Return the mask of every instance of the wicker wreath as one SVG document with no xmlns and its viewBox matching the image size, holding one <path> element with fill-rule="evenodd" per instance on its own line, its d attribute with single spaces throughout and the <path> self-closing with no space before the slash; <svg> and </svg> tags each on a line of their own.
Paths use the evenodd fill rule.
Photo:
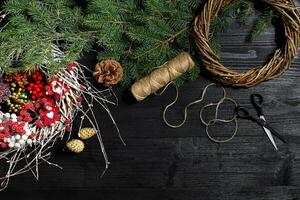
<svg viewBox="0 0 300 200">
<path fill-rule="evenodd" d="M 254 86 L 264 81 L 269 80 L 282 74 L 286 70 L 287 70 L 296 54 L 300 41 L 300 14 L 292 0 L 261 0 L 264 2 L 273 7 L 274 9 L 281 18 L 283 22 L 285 32 L 286 42 L 283 46 L 275 50 L 273 57 L 264 65 L 262 65 L 241 73 L 232 70 L 222 65 L 219 58 L 212 49 L 209 44 L 210 28 L 213 19 L 226 4 L 231 3 L 232 0 L 208 0 L 204 6 L 202 12 L 195 18 L 194 25 L 194 32 L 193 34 L 196 46 L 199 52 L 202 56 L 203 65 L 212 75 L 215 80 L 222 84 L 235 86 L 250 87 Z"/>
</svg>

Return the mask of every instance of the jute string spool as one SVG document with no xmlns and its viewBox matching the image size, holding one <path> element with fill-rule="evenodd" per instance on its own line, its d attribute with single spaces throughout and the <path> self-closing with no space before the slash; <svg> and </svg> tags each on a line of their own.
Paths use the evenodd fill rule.
<svg viewBox="0 0 300 200">
<path fill-rule="evenodd" d="M 264 65 L 259 66 L 244 72 L 239 73 L 226 67 L 221 64 L 218 56 L 214 52 L 209 44 L 210 30 L 210 26 L 215 16 L 217 15 L 224 5 L 231 3 L 232 0 L 207 0 L 200 14 L 195 18 L 194 25 L 194 30 L 193 34 L 196 46 L 197 49 L 202 56 L 203 65 L 211 74 L 213 79 L 222 84 L 227 85 L 247 87 L 251 87 L 266 80 L 269 80 L 278 76 L 288 69 L 292 61 L 295 56 L 300 43 L 300 13 L 292 0 L 260 0 L 263 2 L 273 7 L 277 14 L 282 20 L 284 28 L 284 34 L 286 38 L 286 43 L 281 47 L 276 50 L 272 58 Z"/>
<path fill-rule="evenodd" d="M 188 70 L 192 69 L 195 65 L 195 64 L 191 57 L 188 53 L 185 52 L 180 54 L 157 69 L 152 72 L 152 73 L 136 82 L 131 86 L 131 92 L 136 99 L 137 101 L 141 101 L 145 99 L 146 97 L 162 88 L 170 82 L 174 80 L 180 76 Z"/>
</svg>

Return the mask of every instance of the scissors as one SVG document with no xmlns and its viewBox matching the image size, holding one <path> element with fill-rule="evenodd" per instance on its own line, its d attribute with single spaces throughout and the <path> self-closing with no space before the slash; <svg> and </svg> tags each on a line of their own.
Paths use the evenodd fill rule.
<svg viewBox="0 0 300 200">
<path fill-rule="evenodd" d="M 236 107 L 236 111 L 237 117 L 241 118 L 242 119 L 247 119 L 257 123 L 258 124 L 263 127 L 264 130 L 266 134 L 276 150 L 278 150 L 277 146 L 272 135 L 276 136 L 279 139 L 284 143 L 286 143 L 286 141 L 283 136 L 282 136 L 267 123 L 263 113 L 263 96 L 259 94 L 252 94 L 251 97 L 251 102 L 253 106 L 256 110 L 257 112 L 258 118 L 254 117 L 249 113 L 248 109 L 242 106 L 238 106 Z"/>
</svg>

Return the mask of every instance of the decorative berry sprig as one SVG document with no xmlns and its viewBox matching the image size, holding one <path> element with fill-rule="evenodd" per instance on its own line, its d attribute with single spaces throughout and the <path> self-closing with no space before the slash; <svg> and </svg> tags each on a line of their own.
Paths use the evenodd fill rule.
<svg viewBox="0 0 300 200">
<path fill-rule="evenodd" d="M 25 89 L 21 88 L 18 88 L 16 92 L 16 84 L 14 83 L 11 84 L 11 88 L 14 91 L 6 101 L 9 108 L 8 112 L 13 112 L 17 113 L 30 101 L 26 92 Z"/>
<path fill-rule="evenodd" d="M 29 73 L 21 74 L 16 73 L 8 76 L 4 76 L 3 85 L 0 79 L 0 96 L 2 91 L 6 94 L 6 106 L 2 112 L 0 110 L 0 146 L 2 149 L 11 148 L 22 148 L 26 145 L 30 145 L 36 142 L 36 132 L 45 127 L 53 126 L 56 122 L 63 121 L 65 127 L 65 131 L 71 132 L 71 120 L 62 115 L 58 105 L 54 102 L 64 100 L 71 89 L 61 78 L 54 76 L 48 81 L 42 72 L 37 71 L 37 72 L 30 74 Z M 93 128 L 86 128 L 81 131 L 80 137 L 83 139 L 88 139 L 97 133 Z M 76 147 L 75 152 L 80 153 L 84 148 L 84 144 L 73 141 L 69 143 L 70 147 Z M 67 69 L 68 71 L 72 71 L 75 66 L 74 64 L 70 64 Z M 79 96 L 75 101 L 81 101 L 82 97 Z M 67 100 L 72 104 L 73 99 Z M 80 91 L 85 88 L 80 87 Z M 6 111 L 8 113 L 2 113 Z"/>
<path fill-rule="evenodd" d="M 29 97 L 33 100 L 34 100 L 45 97 L 46 96 L 45 91 L 46 82 L 44 81 L 44 77 L 43 73 L 39 72 L 35 72 L 37 73 L 32 74 L 31 78 L 32 80 L 32 82 L 30 82 L 27 88 L 27 89 L 31 96 Z"/>
<path fill-rule="evenodd" d="M 0 147 L 4 149 L 9 147 L 10 148 L 19 148 L 25 145 L 26 144 L 31 145 L 36 142 L 35 137 L 35 133 L 32 131 L 27 123 L 23 121 L 18 121 L 17 116 L 15 113 L 9 114 L 11 113 L 4 113 L 0 112 L 0 123 L 1 121 L 0 128 Z"/>
<path fill-rule="evenodd" d="M 8 108 L 8 112 L 12 112 L 19 113 L 20 111 L 27 103 L 32 102 L 34 103 L 37 99 L 43 98 L 47 96 L 46 93 L 45 88 L 47 84 L 43 73 L 38 71 L 32 74 L 26 73 L 22 74 L 18 73 L 7 76 L 4 77 L 4 81 L 11 87 L 9 88 L 12 92 L 12 93 L 6 101 Z M 0 88 L 1 90 L 1 86 L 0 84 Z M 1 91 L 0 94 L 1 96 Z"/>
</svg>

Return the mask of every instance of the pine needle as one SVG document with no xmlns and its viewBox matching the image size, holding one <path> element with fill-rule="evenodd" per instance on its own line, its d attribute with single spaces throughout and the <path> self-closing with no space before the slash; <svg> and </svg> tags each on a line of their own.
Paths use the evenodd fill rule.
<svg viewBox="0 0 300 200">
<path fill-rule="evenodd" d="M 267 9 L 258 17 L 255 23 L 253 30 L 251 32 L 250 37 L 251 41 L 257 40 L 255 39 L 271 24 L 272 20 L 275 16 L 274 11 L 271 9 Z"/>
</svg>

